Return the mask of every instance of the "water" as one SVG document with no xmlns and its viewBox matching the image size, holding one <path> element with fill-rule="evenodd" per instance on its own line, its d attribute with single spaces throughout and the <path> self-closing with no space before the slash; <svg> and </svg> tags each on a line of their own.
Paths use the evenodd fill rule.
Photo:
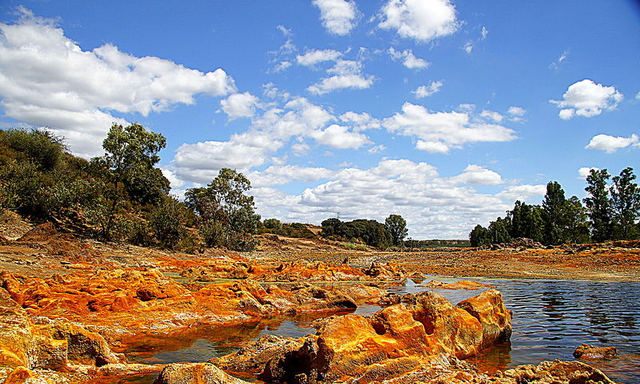
<svg viewBox="0 0 640 384">
<path fill-rule="evenodd" d="M 583 343 L 601 346 L 615 346 L 620 356 L 607 361 L 589 363 L 604 371 L 613 380 L 628 384 L 640 382 L 640 283 L 619 283 L 575 281 L 503 280 L 482 279 L 483 283 L 493 285 L 502 292 L 506 306 L 513 312 L 513 332 L 510 342 L 487 349 L 482 355 L 471 360 L 479 369 L 490 373 L 524 364 L 538 365 L 541 361 L 559 359 L 570 361 L 575 360 L 572 355 L 575 348 Z M 203 327 L 158 343 L 146 341 L 134 346 L 128 356 L 133 361 L 147 363 L 199 362 L 236 351 L 243 341 L 254 340 L 265 334 L 293 337 L 299 337 L 315 332 L 310 323 L 321 315 L 307 315 L 292 318 L 282 317 L 239 326 L 211 328 Z M 434 289 L 454 303 L 476 295 L 483 291 L 459 291 Z M 420 292 L 427 289 L 408 281 L 405 286 L 391 288 L 390 291 L 400 294 Z M 378 306 L 366 305 L 358 307 L 354 314 L 369 315 L 379 310 Z M 442 278 L 446 282 L 453 282 L 458 280 Z"/>
</svg>

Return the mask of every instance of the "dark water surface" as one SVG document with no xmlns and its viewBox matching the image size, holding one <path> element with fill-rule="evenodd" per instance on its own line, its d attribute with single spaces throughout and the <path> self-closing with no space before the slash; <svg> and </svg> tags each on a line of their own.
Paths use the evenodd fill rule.
<svg viewBox="0 0 640 384">
<path fill-rule="evenodd" d="M 615 346 L 620 356 L 606 361 L 589 363 L 599 368 L 615 381 L 628 384 L 640 383 L 640 283 L 595 282 L 587 281 L 558 281 L 473 279 L 494 286 L 502 292 L 507 308 L 513 312 L 513 334 L 510 342 L 487 349 L 482 355 L 471 360 L 482 371 L 491 372 L 524 364 L 538 365 L 541 361 L 559 359 L 570 361 L 575 360 L 572 355 L 575 348 L 583 343 L 601 346 Z M 147 363 L 199 362 L 234 352 L 243 341 L 254 340 L 265 334 L 298 337 L 315 332 L 310 323 L 318 317 L 306 315 L 293 318 L 276 318 L 256 323 L 234 327 L 197 329 L 165 344 L 139 345 L 127 355 L 131 361 Z M 476 295 L 483 291 L 458 291 L 434 289 L 454 303 Z M 409 281 L 405 286 L 389 289 L 399 294 L 420 292 L 427 289 Z M 359 306 L 354 314 L 369 315 L 380 309 L 377 305 Z M 152 382 L 153 378 L 148 376 L 134 381 L 139 383 Z M 446 282 L 459 281 L 446 278 L 439 278 Z"/>
</svg>

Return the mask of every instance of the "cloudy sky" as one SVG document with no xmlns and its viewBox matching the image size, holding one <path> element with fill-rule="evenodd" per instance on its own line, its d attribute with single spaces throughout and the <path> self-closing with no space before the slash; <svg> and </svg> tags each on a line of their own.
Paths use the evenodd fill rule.
<svg viewBox="0 0 640 384">
<path fill-rule="evenodd" d="M 251 179 L 258 212 L 265 218 L 318 224 L 327 217 L 383 219 L 393 213 L 406 217 L 412 238 L 465 238 L 476 223 L 485 225 L 512 207 L 516 199 L 539 204 L 548 180 L 560 181 L 568 195 L 584 196 L 584 177 L 589 168 L 606 168 L 615 175 L 628 165 L 640 172 L 640 8 L 635 0 L 514 1 L 510 0 L 247 0 L 167 1 L 5 0 L 0 3 L 0 127 L 47 127 L 65 137 L 71 152 L 86 158 L 102 154 L 101 143 L 112 123 L 138 123 L 167 137 L 167 148 L 161 152 L 161 166 L 178 196 L 187 188 L 208 184 L 222 167 L 236 168 Z"/>
</svg>

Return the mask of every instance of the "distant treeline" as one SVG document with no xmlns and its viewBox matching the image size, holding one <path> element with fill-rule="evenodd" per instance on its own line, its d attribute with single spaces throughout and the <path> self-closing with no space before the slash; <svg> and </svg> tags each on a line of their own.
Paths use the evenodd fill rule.
<svg viewBox="0 0 640 384">
<path fill-rule="evenodd" d="M 640 189 L 634 181 L 636 177 L 632 168 L 628 167 L 621 171 L 619 175 L 612 178 L 612 184 L 607 183 L 611 176 L 606 169 L 600 170 L 592 169 L 586 180 L 587 184 L 586 188 L 587 196 L 582 202 L 575 195 L 567 199 L 561 185 L 555 181 L 548 183 L 542 205 L 530 205 L 518 200 L 504 218 L 500 217 L 490 223 L 488 229 L 478 224 L 469 234 L 471 245 L 476 247 L 485 245 L 510 242 L 517 238 L 528 238 L 546 245 L 555 245 L 569 243 L 603 242 L 610 240 L 632 240 L 640 238 L 640 224 L 637 220 L 640 216 Z"/>
</svg>

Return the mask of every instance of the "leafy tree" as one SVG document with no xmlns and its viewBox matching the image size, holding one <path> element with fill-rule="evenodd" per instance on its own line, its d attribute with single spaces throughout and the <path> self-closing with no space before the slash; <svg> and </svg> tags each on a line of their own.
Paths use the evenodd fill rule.
<svg viewBox="0 0 640 384">
<path fill-rule="evenodd" d="M 342 230 L 343 222 L 336 218 L 325 219 L 321 224 L 322 230 L 322 236 L 327 237 L 338 236 L 342 236 Z"/>
<path fill-rule="evenodd" d="M 592 239 L 597 242 L 602 242 L 611 238 L 612 234 L 612 225 L 613 215 L 611 203 L 608 193 L 607 186 L 607 182 L 610 176 L 606 169 L 600 170 L 592 169 L 586 179 L 588 185 L 585 189 L 589 196 L 584 199 L 587 211 L 587 214 L 590 219 L 592 228 L 591 235 Z"/>
<path fill-rule="evenodd" d="M 154 237 L 163 248 L 167 248 L 174 249 L 180 242 L 186 234 L 186 230 L 183 224 L 185 208 L 181 203 L 168 196 L 163 203 L 153 209 L 150 215 L 149 222 L 149 226 Z"/>
<path fill-rule="evenodd" d="M 217 176 L 207 187 L 188 189 L 185 194 L 185 201 L 188 207 L 192 208 L 200 218 L 203 234 L 208 246 L 223 245 L 232 249 L 241 250 L 248 250 L 255 246 L 251 234 L 255 233 L 261 218 L 254 212 L 255 206 L 253 197 L 245 194 L 251 187 L 250 182 L 243 174 L 228 168 L 222 168 Z"/>
<path fill-rule="evenodd" d="M 572 243 L 585 243 L 590 240 L 589 231 L 589 225 L 587 219 L 586 210 L 580 201 L 576 196 L 572 196 L 570 199 L 566 200 L 562 208 L 562 241 Z"/>
<path fill-rule="evenodd" d="M 562 242 L 563 234 L 563 210 L 566 200 L 564 191 L 558 182 L 548 182 L 545 196 L 542 205 L 544 224 L 544 242 L 547 244 L 559 244 Z"/>
<path fill-rule="evenodd" d="M 543 242 L 543 237 L 544 223 L 542 217 L 542 209 L 536 205 L 530 205 L 516 200 L 513 210 L 508 212 L 508 216 L 511 222 L 511 230 L 510 234 L 512 238 L 528 238 L 539 242 Z"/>
<path fill-rule="evenodd" d="M 511 243 L 512 239 L 510 235 L 510 228 L 511 224 L 508 218 L 503 218 L 498 217 L 496 221 L 491 222 L 488 228 L 490 241 L 494 244 L 507 243 Z"/>
<path fill-rule="evenodd" d="M 401 215 L 392 214 L 386 218 L 384 226 L 391 236 L 393 246 L 394 245 L 399 245 L 408 234 L 408 230 L 406 227 L 406 221 Z"/>
<path fill-rule="evenodd" d="M 270 230 L 274 230 L 276 231 L 281 230 L 283 226 L 279 219 L 272 218 L 270 219 L 265 219 L 263 223 L 264 227 Z"/>
<path fill-rule="evenodd" d="M 94 211 L 101 225 L 100 235 L 107 240 L 112 239 L 112 232 L 117 216 L 123 203 L 128 197 L 141 204 L 152 203 L 158 203 L 169 191 L 169 182 L 154 165 L 160 160 L 158 152 L 166 146 L 166 139 L 160 134 L 147 131 L 142 125 L 134 124 L 124 127 L 118 124 L 113 124 L 107 136 L 103 142 L 103 147 L 106 152 L 104 156 L 92 159 L 94 166 L 99 169 L 106 169 L 109 182 L 102 193 L 105 199 L 95 207 Z"/>
<path fill-rule="evenodd" d="M 470 242 L 472 247 L 478 247 L 491 244 L 490 234 L 488 229 L 478 224 L 470 233 L 469 236 Z"/>
<path fill-rule="evenodd" d="M 636 220 L 640 215 L 640 189 L 637 184 L 633 182 L 636 178 L 631 167 L 628 167 L 621 171 L 620 176 L 613 176 L 613 183 L 610 189 L 612 210 L 614 223 L 614 236 L 619 239 L 636 239 L 640 234 L 636 225 Z"/>
<path fill-rule="evenodd" d="M 166 145 L 166 140 L 163 135 L 148 131 L 141 125 L 135 123 L 125 127 L 118 124 L 113 124 L 107 136 L 103 142 L 103 148 L 107 154 L 93 160 L 111 171 L 111 175 L 115 184 L 122 183 L 130 198 L 141 204 L 152 203 L 158 203 L 169 192 L 169 181 L 163 176 L 161 171 L 153 167 L 161 160 L 158 154 Z"/>
</svg>

